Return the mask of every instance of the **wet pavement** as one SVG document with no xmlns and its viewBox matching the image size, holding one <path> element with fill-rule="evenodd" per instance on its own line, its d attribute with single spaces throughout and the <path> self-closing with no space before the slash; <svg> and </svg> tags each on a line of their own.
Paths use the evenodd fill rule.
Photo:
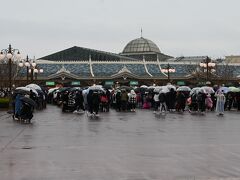
<svg viewBox="0 0 240 180">
<path fill-rule="evenodd" d="M 186 112 L 183 114 L 172 113 L 165 116 L 154 115 L 150 110 L 139 110 L 135 113 L 123 113 L 112 111 L 108 113 L 101 113 L 100 118 L 96 119 L 92 119 L 83 114 L 62 113 L 58 107 L 52 106 L 48 106 L 47 110 L 35 112 L 33 123 L 29 125 L 20 124 L 12 121 L 10 115 L 3 111 L 0 111 L 0 180 L 157 180 L 161 179 L 165 180 L 172 179 L 188 180 L 193 179 L 199 180 L 208 179 L 240 179 L 240 113 L 236 111 L 226 112 L 223 118 L 215 115 L 215 113 L 211 112 L 205 115 L 191 115 Z"/>
</svg>

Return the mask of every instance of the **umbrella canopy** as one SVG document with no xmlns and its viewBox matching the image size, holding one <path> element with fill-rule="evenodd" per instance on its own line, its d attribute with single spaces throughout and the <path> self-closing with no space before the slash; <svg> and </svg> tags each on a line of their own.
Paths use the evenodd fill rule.
<svg viewBox="0 0 240 180">
<path fill-rule="evenodd" d="M 166 86 L 170 91 L 170 89 L 174 89 L 174 91 L 176 91 L 176 87 L 170 84 L 166 85 Z"/>
<path fill-rule="evenodd" d="M 160 94 L 161 92 L 164 93 L 170 92 L 170 89 L 166 86 L 162 86 L 162 89 L 161 91 Z"/>
<path fill-rule="evenodd" d="M 58 89 L 60 93 L 65 93 L 63 92 L 68 91 L 72 88 L 68 87 L 63 87 Z"/>
<path fill-rule="evenodd" d="M 59 89 L 59 87 L 54 87 L 56 88 L 52 88 L 48 90 L 48 94 L 52 93 L 54 91 Z"/>
<path fill-rule="evenodd" d="M 148 89 L 154 89 L 158 86 L 149 86 Z"/>
<path fill-rule="evenodd" d="M 21 89 L 15 89 L 14 92 L 14 94 L 22 94 L 23 95 L 30 94 L 30 91 L 28 91 Z"/>
<path fill-rule="evenodd" d="M 221 87 L 217 90 L 221 92 L 223 91 L 223 93 L 228 93 L 230 91 L 228 87 Z"/>
<path fill-rule="evenodd" d="M 189 91 L 190 93 L 191 90 L 192 89 L 187 86 L 182 86 L 178 88 L 177 91 L 185 91 L 183 92 Z"/>
<path fill-rule="evenodd" d="M 25 97 L 21 97 L 20 100 L 26 103 L 27 103 L 32 106 L 36 107 L 37 106 L 35 100 L 34 102 L 31 98 Z"/>
<path fill-rule="evenodd" d="M 205 94 L 206 93 L 212 94 L 215 93 L 214 89 L 213 88 L 208 86 L 201 87 L 201 88 L 204 92 L 205 90 Z"/>
<path fill-rule="evenodd" d="M 99 91 L 105 92 L 105 91 L 101 85 L 93 85 L 95 86 L 91 86 L 87 89 L 87 93 L 90 91 L 88 90 Z"/>
<path fill-rule="evenodd" d="M 17 87 L 16 90 L 20 90 L 28 92 L 29 95 L 30 91 L 31 89 L 33 93 L 38 96 L 38 94 L 36 90 L 32 88 L 26 87 Z"/>
<path fill-rule="evenodd" d="M 201 88 L 200 87 L 196 87 L 192 89 L 190 93 L 190 95 L 194 94 L 198 94 Z"/>
<path fill-rule="evenodd" d="M 229 91 L 232 92 L 240 92 L 240 88 L 233 87 L 229 87 Z"/>
<path fill-rule="evenodd" d="M 153 91 L 155 92 L 159 92 L 158 93 L 163 89 L 162 86 L 155 86 Z"/>
<path fill-rule="evenodd" d="M 140 88 L 144 88 L 147 89 L 149 87 L 145 85 L 141 85 L 143 86 L 140 86 Z"/>
<path fill-rule="evenodd" d="M 122 86 L 118 89 L 123 90 L 124 90 L 124 89 L 128 91 L 132 90 L 134 88 L 127 86 Z"/>
<path fill-rule="evenodd" d="M 26 87 L 37 90 L 42 90 L 40 86 L 36 84 L 30 84 L 26 86 Z"/>
<path fill-rule="evenodd" d="M 83 90 L 79 87 L 74 87 L 69 90 L 71 91 L 81 91 Z"/>
<path fill-rule="evenodd" d="M 44 92 L 41 90 L 36 89 L 36 90 L 39 96 L 40 94 L 43 95 L 44 95 Z"/>
</svg>

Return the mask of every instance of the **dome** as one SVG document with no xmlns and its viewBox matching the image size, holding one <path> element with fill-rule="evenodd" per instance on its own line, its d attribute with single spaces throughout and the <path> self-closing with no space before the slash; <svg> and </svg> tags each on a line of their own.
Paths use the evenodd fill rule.
<svg viewBox="0 0 240 180">
<path fill-rule="evenodd" d="M 126 45 L 123 51 L 123 53 L 136 53 L 149 52 L 153 52 L 160 53 L 160 51 L 158 47 L 155 43 L 150 40 L 146 39 L 142 37 L 140 38 L 138 38 L 131 41 Z"/>
</svg>

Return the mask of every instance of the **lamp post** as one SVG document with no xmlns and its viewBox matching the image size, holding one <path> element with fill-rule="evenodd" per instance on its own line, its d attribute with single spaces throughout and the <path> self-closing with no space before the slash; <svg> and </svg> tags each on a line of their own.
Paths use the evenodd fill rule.
<svg viewBox="0 0 240 180">
<path fill-rule="evenodd" d="M 31 69 L 35 69 L 36 65 L 35 59 L 29 59 L 28 54 L 26 58 L 24 61 L 20 61 L 19 65 L 20 67 L 24 67 L 24 65 L 27 69 L 27 73 L 26 71 L 27 77 L 27 85 L 29 82 L 29 73 L 30 75 L 32 71 L 31 70 Z M 32 75 L 31 77 L 31 81 L 33 81 Z"/>
<path fill-rule="evenodd" d="M 40 68 L 34 67 L 36 68 L 31 69 L 31 72 L 32 76 L 31 76 L 33 80 L 33 76 L 35 76 L 35 82 L 37 80 L 37 76 L 39 73 L 43 73 L 45 71 L 41 68 Z"/>
<path fill-rule="evenodd" d="M 207 56 L 206 60 L 205 61 L 200 63 L 200 67 L 201 67 L 205 70 L 206 69 L 207 76 L 206 79 L 208 82 L 209 78 L 209 71 L 212 72 L 214 72 L 214 69 L 212 68 L 214 68 L 216 64 L 215 63 L 211 61 L 211 59 Z"/>
<path fill-rule="evenodd" d="M 20 59 L 21 58 L 20 51 L 17 49 L 13 49 L 11 46 L 11 44 L 8 45 L 10 46 L 6 49 L 2 49 L 0 53 L 0 61 L 7 59 L 8 67 L 8 72 L 9 86 L 10 92 L 12 88 L 12 65 L 13 63 L 17 63 Z"/>
<path fill-rule="evenodd" d="M 176 72 L 175 68 L 172 68 L 169 64 L 169 62 L 166 67 L 161 69 L 162 74 L 163 73 L 167 73 L 168 81 L 169 83 L 170 81 L 170 73 L 175 73 Z"/>
</svg>

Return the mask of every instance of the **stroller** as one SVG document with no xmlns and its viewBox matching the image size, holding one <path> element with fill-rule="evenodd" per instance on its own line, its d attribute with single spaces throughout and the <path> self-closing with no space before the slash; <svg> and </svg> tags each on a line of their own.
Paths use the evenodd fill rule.
<svg viewBox="0 0 240 180">
<path fill-rule="evenodd" d="M 25 102 L 23 102 L 23 105 L 21 109 L 19 117 L 20 117 L 20 122 L 24 122 L 31 123 L 31 119 L 33 118 L 33 110 L 34 110 L 33 106 Z"/>
<path fill-rule="evenodd" d="M 197 98 L 197 94 L 195 93 L 193 93 L 190 98 L 191 98 L 191 104 L 189 106 L 190 110 L 189 108 L 190 112 L 194 113 L 198 112 L 198 107 Z"/>
<path fill-rule="evenodd" d="M 62 112 L 72 112 L 76 109 L 75 102 L 75 94 L 72 92 L 71 91 L 68 95 L 68 91 L 64 96 L 63 99 Z"/>
<path fill-rule="evenodd" d="M 22 122 L 31 123 L 31 118 L 32 120 L 33 116 L 34 107 L 36 107 L 36 103 L 31 99 L 26 97 L 18 97 L 17 95 L 15 102 L 13 118 L 15 120 L 19 120 L 19 122 Z"/>
</svg>

